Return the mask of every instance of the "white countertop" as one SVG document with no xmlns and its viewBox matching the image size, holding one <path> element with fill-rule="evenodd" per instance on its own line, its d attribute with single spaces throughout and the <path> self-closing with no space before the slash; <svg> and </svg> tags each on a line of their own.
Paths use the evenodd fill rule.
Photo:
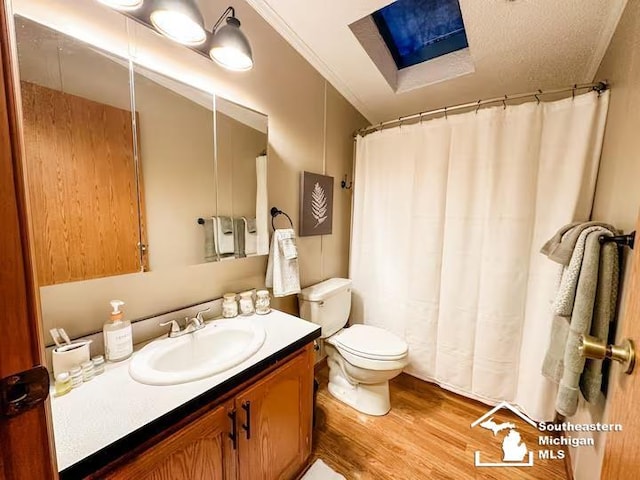
<svg viewBox="0 0 640 480">
<path fill-rule="evenodd" d="M 59 472 L 67 468 L 200 395 L 315 331 L 319 326 L 284 313 L 274 310 L 266 316 L 236 317 L 230 321 L 259 323 L 266 331 L 266 338 L 262 347 L 250 358 L 233 368 L 202 380 L 170 386 L 154 386 L 138 383 L 130 377 L 128 369 L 131 359 L 115 364 L 107 364 L 106 372 L 61 397 L 51 397 L 51 402 L 56 451 Z"/>
</svg>

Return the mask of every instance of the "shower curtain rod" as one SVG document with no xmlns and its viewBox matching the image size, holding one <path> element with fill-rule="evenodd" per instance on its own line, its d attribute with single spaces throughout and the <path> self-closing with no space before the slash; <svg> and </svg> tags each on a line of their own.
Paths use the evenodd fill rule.
<svg viewBox="0 0 640 480">
<path fill-rule="evenodd" d="M 364 136 L 387 127 L 401 126 L 404 122 L 416 120 L 428 116 L 444 113 L 445 117 L 450 112 L 467 109 L 476 108 L 476 112 L 481 106 L 493 103 L 502 102 L 506 106 L 506 101 L 515 100 L 529 97 L 533 97 L 540 102 L 539 96 L 544 95 L 557 94 L 571 91 L 574 96 L 576 91 L 587 89 L 600 93 L 608 89 L 609 86 L 606 81 L 583 84 L 576 84 L 570 87 L 546 91 L 538 90 L 534 92 L 511 95 L 506 95 L 494 98 L 439 108 L 414 114 L 383 122 L 357 130 L 354 134 L 355 139 L 358 135 Z"/>
</svg>

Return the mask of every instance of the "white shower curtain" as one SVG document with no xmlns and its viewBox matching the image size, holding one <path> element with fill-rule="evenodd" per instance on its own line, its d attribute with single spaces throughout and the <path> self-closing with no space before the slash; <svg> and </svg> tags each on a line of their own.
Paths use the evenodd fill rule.
<svg viewBox="0 0 640 480">
<path fill-rule="evenodd" d="M 609 98 L 608 91 L 599 96 L 594 92 L 562 100 L 492 108 L 380 131 L 357 139 L 350 274 L 353 280 L 354 302 L 351 321 L 386 328 L 408 341 L 410 349 L 408 373 L 489 404 L 505 400 L 516 404 L 538 420 L 553 418 L 554 387 L 539 374 L 551 326 L 550 302 L 557 283 L 557 267 L 538 253 L 541 246 L 560 226 L 575 220 L 586 220 L 590 217 Z"/>
</svg>

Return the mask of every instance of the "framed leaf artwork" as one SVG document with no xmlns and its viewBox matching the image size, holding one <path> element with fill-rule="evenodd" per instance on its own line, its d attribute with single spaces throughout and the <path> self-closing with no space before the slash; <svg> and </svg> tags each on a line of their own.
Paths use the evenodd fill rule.
<svg viewBox="0 0 640 480">
<path fill-rule="evenodd" d="M 334 179 L 333 177 L 311 173 L 306 171 L 301 173 L 301 192 L 300 219 L 301 217 L 299 236 L 325 235 L 332 233 L 333 201 L 333 189 Z"/>
</svg>

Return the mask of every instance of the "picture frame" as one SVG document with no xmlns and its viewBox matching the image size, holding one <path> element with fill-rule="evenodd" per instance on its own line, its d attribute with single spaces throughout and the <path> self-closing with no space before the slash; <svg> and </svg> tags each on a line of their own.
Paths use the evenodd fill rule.
<svg viewBox="0 0 640 480">
<path fill-rule="evenodd" d="M 334 177 L 303 171 L 301 175 L 300 200 L 300 219 L 299 236 L 327 235 L 332 233 L 333 207 L 333 193 Z"/>
</svg>

